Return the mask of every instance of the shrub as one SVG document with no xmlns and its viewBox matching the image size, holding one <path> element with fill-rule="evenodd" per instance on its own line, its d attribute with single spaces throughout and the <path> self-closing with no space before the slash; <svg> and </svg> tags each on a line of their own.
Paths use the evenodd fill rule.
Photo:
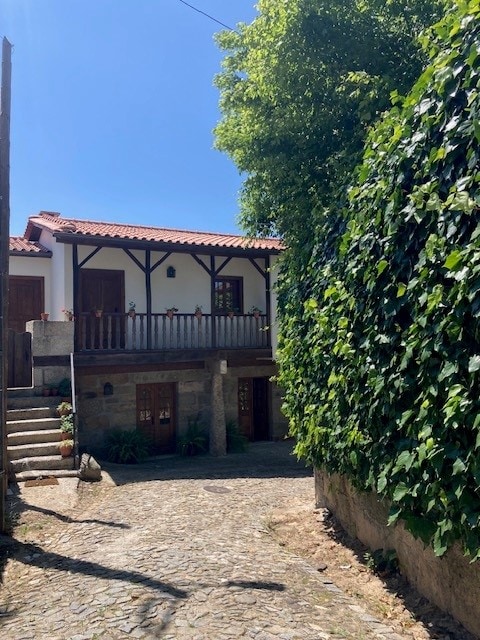
<svg viewBox="0 0 480 640">
<path fill-rule="evenodd" d="M 108 450 L 107 455 L 108 460 L 115 463 L 124 464 L 138 464 L 147 458 L 149 454 L 149 441 L 142 433 L 136 430 L 123 430 L 117 429 L 110 432 L 107 439 Z"/>
<path fill-rule="evenodd" d="M 204 424 L 201 420 L 200 413 L 195 417 L 189 417 L 187 430 L 178 440 L 177 446 L 180 454 L 184 456 L 191 456 L 206 452 L 208 447 L 208 437 L 206 433 L 206 428 Z"/>
<path fill-rule="evenodd" d="M 231 420 L 226 422 L 226 439 L 227 453 L 238 453 L 245 452 L 248 446 L 248 439 L 244 435 L 239 432 L 238 426 L 234 420 Z"/>
</svg>

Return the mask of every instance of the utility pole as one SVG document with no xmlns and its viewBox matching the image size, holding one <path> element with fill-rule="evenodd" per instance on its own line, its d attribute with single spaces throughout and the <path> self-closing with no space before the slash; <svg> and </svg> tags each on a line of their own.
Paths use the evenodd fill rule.
<svg viewBox="0 0 480 640">
<path fill-rule="evenodd" d="M 0 533 L 5 532 L 6 522 L 5 513 L 7 485 L 8 481 L 7 470 L 6 417 L 7 397 L 8 337 L 8 286 L 9 252 L 10 192 L 10 119 L 11 97 L 11 44 L 4 36 L 2 44 L 2 67 L 0 97 Z"/>
</svg>

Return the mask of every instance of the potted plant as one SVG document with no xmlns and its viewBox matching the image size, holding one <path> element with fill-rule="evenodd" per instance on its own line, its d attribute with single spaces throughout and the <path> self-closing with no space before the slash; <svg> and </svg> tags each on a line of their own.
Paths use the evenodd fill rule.
<svg viewBox="0 0 480 640">
<path fill-rule="evenodd" d="M 73 315 L 73 310 L 71 309 L 63 309 L 61 310 L 65 317 L 65 320 L 68 321 L 73 321 L 74 316 Z"/>
<path fill-rule="evenodd" d="M 48 321 L 49 317 L 49 313 L 45 312 L 41 312 L 40 316 L 42 321 Z"/>
<path fill-rule="evenodd" d="M 62 440 L 58 445 L 59 450 L 61 455 L 63 458 L 68 457 L 71 455 L 73 449 L 74 443 L 75 442 L 71 439 L 65 439 L 67 440 Z"/>
<path fill-rule="evenodd" d="M 96 318 L 101 318 L 103 313 L 103 309 L 97 308 L 94 309 L 94 314 Z"/>
<path fill-rule="evenodd" d="M 166 308 L 166 314 L 168 318 L 172 319 L 174 314 L 174 313 L 178 312 L 178 309 L 176 307 L 172 307 L 170 308 Z"/>
<path fill-rule="evenodd" d="M 252 306 L 251 311 L 250 309 L 250 314 L 254 316 L 255 318 L 259 318 L 260 314 L 262 313 L 261 309 L 256 306 Z"/>
<path fill-rule="evenodd" d="M 136 312 L 136 306 L 135 302 L 131 301 L 129 303 L 128 316 L 132 318 L 135 318 Z"/>
<path fill-rule="evenodd" d="M 73 436 L 74 430 L 73 414 L 70 414 L 61 416 L 60 423 L 61 436 L 62 440 L 69 439 Z"/>
<path fill-rule="evenodd" d="M 65 416 L 66 416 L 72 413 L 72 405 L 70 402 L 66 401 L 62 401 L 57 407 L 57 412 L 60 417 Z"/>
<path fill-rule="evenodd" d="M 194 314 L 197 319 L 200 319 L 202 316 L 202 306 L 197 304 L 195 307 L 195 309 Z"/>
<path fill-rule="evenodd" d="M 233 318 L 235 314 L 233 309 L 232 308 L 228 308 L 230 309 L 227 309 L 227 315 L 229 318 Z"/>
</svg>

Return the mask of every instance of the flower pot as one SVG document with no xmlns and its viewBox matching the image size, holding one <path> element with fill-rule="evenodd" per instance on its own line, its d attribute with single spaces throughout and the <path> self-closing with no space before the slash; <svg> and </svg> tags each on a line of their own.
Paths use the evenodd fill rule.
<svg viewBox="0 0 480 640">
<path fill-rule="evenodd" d="M 134 318 L 135 318 L 136 313 L 134 309 L 132 309 L 128 311 L 128 316 L 133 319 Z"/>
<path fill-rule="evenodd" d="M 235 312 L 231 311 L 227 313 L 228 318 L 230 318 L 230 319 L 234 317 L 234 313 Z"/>
<path fill-rule="evenodd" d="M 95 317 L 97 318 L 101 318 L 103 313 L 103 311 L 101 310 L 96 310 L 95 313 Z"/>
<path fill-rule="evenodd" d="M 174 312 L 169 310 L 168 311 L 167 309 L 166 314 L 169 319 L 172 319 L 173 318 Z"/>
<path fill-rule="evenodd" d="M 201 319 L 202 315 L 202 312 L 200 311 L 196 311 L 198 312 L 194 312 L 196 313 L 194 314 L 197 319 Z"/>
<path fill-rule="evenodd" d="M 49 317 L 49 313 L 42 312 L 40 315 L 42 321 L 48 321 Z"/>
<path fill-rule="evenodd" d="M 60 443 L 59 448 L 60 453 L 63 458 L 68 457 L 71 455 L 73 449 L 72 445 L 68 444 L 69 445 L 62 445 L 62 443 Z"/>
</svg>

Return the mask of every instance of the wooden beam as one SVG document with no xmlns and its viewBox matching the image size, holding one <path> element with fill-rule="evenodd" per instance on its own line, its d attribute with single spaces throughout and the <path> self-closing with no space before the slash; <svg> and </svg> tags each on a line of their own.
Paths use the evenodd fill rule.
<svg viewBox="0 0 480 640">
<path fill-rule="evenodd" d="M 232 259 L 231 257 L 227 257 L 224 261 L 220 266 L 220 267 L 215 270 L 215 276 L 217 276 L 223 269 Z"/>
<path fill-rule="evenodd" d="M 263 270 L 257 263 L 253 258 L 249 257 L 249 261 L 256 269 L 265 280 L 266 278 L 266 271 Z M 268 255 L 265 259 L 269 258 L 269 256 Z"/>
<path fill-rule="evenodd" d="M 91 258 L 99 252 L 102 248 L 101 246 L 98 246 L 82 261 L 79 265 L 80 268 L 84 266 Z"/>
<path fill-rule="evenodd" d="M 8 373 L 8 357 L 7 353 L 8 345 L 7 335 L 8 321 L 8 287 L 9 265 L 10 193 L 10 123 L 11 101 L 11 44 L 4 36 L 2 46 L 2 70 L 0 100 L 0 317 L 0 452 L 0 532 L 5 532 L 6 528 L 5 507 L 5 499 L 8 479 L 7 474 L 7 445 L 6 420 Z"/>
<path fill-rule="evenodd" d="M 73 283 L 73 308 L 74 318 L 78 320 L 80 319 L 81 309 L 80 274 L 80 266 L 78 260 L 78 249 L 77 245 L 72 245 L 72 261 Z M 80 337 L 79 332 L 80 322 L 76 321 L 74 328 L 74 343 L 76 351 L 80 346 Z"/>
<path fill-rule="evenodd" d="M 206 271 L 209 276 L 213 275 L 212 274 L 211 269 L 208 268 L 203 261 L 199 259 L 197 255 L 193 253 L 191 253 L 192 258 Z M 214 256 L 211 256 L 211 260 L 213 257 Z"/>
<path fill-rule="evenodd" d="M 212 331 L 211 341 L 212 347 L 215 348 L 216 346 L 216 324 L 215 301 L 215 256 L 210 256 L 210 271 L 211 293 L 211 333 Z"/>
<path fill-rule="evenodd" d="M 155 263 L 154 264 L 151 268 L 151 272 L 152 272 L 166 260 L 170 256 L 172 252 L 167 252 L 166 254 Z"/>
<path fill-rule="evenodd" d="M 270 262 L 270 258 L 268 255 L 265 259 L 265 279 L 266 301 L 266 306 L 267 326 L 271 328 L 271 320 L 272 322 L 271 311 L 272 307 L 271 302 L 271 285 Z M 271 330 L 269 333 L 269 344 L 271 344 Z"/>
<path fill-rule="evenodd" d="M 145 277 L 146 299 L 147 325 L 147 349 L 151 349 L 152 337 L 151 333 L 152 321 L 151 312 L 152 314 L 152 299 L 151 276 L 151 251 L 147 250 L 145 253 Z"/>
<path fill-rule="evenodd" d="M 142 271 L 142 272 L 146 273 L 146 267 L 138 260 L 136 256 L 134 256 L 128 248 L 126 248 L 122 247 L 123 250 L 131 259 Z"/>
</svg>

